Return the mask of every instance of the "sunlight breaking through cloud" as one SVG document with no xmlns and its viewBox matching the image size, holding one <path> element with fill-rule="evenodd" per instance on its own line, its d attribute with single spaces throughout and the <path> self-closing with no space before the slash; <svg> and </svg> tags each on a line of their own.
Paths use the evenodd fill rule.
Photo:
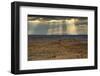
<svg viewBox="0 0 100 76">
<path fill-rule="evenodd" d="M 80 34 L 84 35 L 87 34 L 87 26 L 88 22 L 87 24 L 88 20 L 87 17 L 83 18 L 84 17 L 78 17 L 80 18 L 76 17 L 74 18 L 73 16 L 72 18 L 70 17 L 67 18 L 67 17 L 62 18 L 58 17 L 52 17 L 54 18 L 50 17 L 31 17 L 33 18 L 29 17 L 28 18 L 28 34 L 35 34 L 40 35 L 38 34 L 43 35 L 66 35 L 64 34 L 69 35 L 82 35 Z"/>
</svg>

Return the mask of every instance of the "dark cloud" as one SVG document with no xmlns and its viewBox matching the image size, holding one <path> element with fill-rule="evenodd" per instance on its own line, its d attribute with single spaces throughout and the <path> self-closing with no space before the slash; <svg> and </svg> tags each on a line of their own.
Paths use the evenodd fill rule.
<svg viewBox="0 0 100 76">
<path fill-rule="evenodd" d="M 83 20 L 87 20 L 87 17 L 75 17 L 71 16 L 73 17 L 69 16 L 49 16 L 37 15 L 28 15 L 28 21 L 37 20 L 47 20 L 45 21 L 54 20 L 67 20 L 65 19 L 69 20 L 73 18 L 76 19 Z"/>
</svg>

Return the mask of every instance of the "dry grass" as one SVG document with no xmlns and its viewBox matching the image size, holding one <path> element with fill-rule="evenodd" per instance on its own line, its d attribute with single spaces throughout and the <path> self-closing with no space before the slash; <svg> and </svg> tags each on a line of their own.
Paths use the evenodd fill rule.
<svg viewBox="0 0 100 76">
<path fill-rule="evenodd" d="M 51 42 L 49 39 L 49 41 L 45 39 L 43 40 L 38 39 L 34 40 L 34 39 L 28 43 L 28 59 L 29 61 L 36 60 L 49 60 L 53 59 L 51 60 L 58 59 L 76 59 L 83 58 L 87 58 L 87 53 L 88 55 L 87 50 L 87 41 L 83 41 L 72 39 L 55 40 L 51 40 Z"/>
</svg>

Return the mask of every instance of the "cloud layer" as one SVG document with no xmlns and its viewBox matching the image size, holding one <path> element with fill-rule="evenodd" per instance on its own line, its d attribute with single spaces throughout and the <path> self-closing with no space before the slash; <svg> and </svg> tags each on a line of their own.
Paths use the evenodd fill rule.
<svg viewBox="0 0 100 76">
<path fill-rule="evenodd" d="M 34 16 L 30 15 L 32 16 L 28 16 L 28 34 L 31 35 L 87 35 L 87 33 L 88 29 L 87 31 L 88 25 L 88 18 L 86 17 L 62 17 L 48 16 L 39 16 L 41 17 L 37 16 Z"/>
</svg>

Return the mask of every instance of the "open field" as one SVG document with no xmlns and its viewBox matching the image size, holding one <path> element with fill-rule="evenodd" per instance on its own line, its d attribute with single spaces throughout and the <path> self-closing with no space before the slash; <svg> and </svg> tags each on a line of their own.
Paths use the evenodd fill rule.
<svg viewBox="0 0 100 76">
<path fill-rule="evenodd" d="M 29 61 L 38 60 L 47 60 L 62 59 L 73 59 L 86 58 L 88 57 L 87 42 L 87 36 L 82 36 L 76 37 L 78 36 L 73 37 L 75 36 L 68 36 L 70 37 L 66 36 L 62 37 L 64 36 L 51 37 L 43 36 L 45 37 L 41 36 L 43 37 L 38 36 L 40 37 L 36 36 L 37 37 L 32 36 L 28 36 L 28 59 Z"/>
</svg>

